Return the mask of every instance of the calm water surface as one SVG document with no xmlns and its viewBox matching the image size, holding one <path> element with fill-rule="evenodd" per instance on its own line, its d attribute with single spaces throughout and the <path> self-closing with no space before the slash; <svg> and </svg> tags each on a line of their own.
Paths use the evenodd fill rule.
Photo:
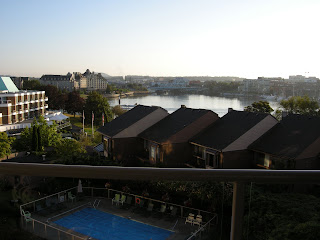
<svg viewBox="0 0 320 240">
<path fill-rule="evenodd" d="M 216 112 L 220 117 L 227 113 L 228 108 L 232 108 L 236 110 L 243 110 L 247 106 L 256 101 L 262 100 L 263 99 L 241 98 L 234 98 L 216 97 L 201 95 L 188 95 L 170 96 L 148 95 L 148 96 L 121 98 L 121 105 L 131 105 L 138 104 L 150 106 L 159 106 L 165 109 L 170 113 L 171 113 L 181 107 L 182 104 L 190 108 L 201 109 L 208 109 Z M 108 99 L 111 106 L 118 105 L 118 99 Z M 277 102 L 273 102 L 269 101 L 272 108 L 275 109 L 280 106 Z"/>
</svg>

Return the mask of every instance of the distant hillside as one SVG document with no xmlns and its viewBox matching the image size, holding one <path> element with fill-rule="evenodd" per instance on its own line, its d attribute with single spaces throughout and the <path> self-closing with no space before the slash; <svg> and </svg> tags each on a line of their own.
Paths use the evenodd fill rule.
<svg viewBox="0 0 320 240">
<path fill-rule="evenodd" d="M 99 73 L 103 76 L 102 77 L 106 78 L 111 77 L 111 76 L 105 73 Z"/>
</svg>

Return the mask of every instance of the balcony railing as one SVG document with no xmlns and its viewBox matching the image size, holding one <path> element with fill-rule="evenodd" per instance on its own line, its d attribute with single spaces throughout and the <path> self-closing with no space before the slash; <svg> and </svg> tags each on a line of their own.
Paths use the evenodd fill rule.
<svg viewBox="0 0 320 240">
<path fill-rule="evenodd" d="M 11 100 L 2 100 L 1 102 L 0 100 L 0 104 L 10 104 L 11 102 Z"/>
</svg>

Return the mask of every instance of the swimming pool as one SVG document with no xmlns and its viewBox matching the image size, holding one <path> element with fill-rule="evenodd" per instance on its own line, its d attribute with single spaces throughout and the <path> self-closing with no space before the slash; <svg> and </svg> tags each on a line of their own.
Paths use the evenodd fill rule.
<svg viewBox="0 0 320 240">
<path fill-rule="evenodd" d="M 170 231 L 149 225 L 138 222 L 94 209 L 92 208 L 86 208 L 53 222 L 59 225 L 72 230 L 99 240 L 151 240 L 164 240 L 174 233 Z"/>
</svg>

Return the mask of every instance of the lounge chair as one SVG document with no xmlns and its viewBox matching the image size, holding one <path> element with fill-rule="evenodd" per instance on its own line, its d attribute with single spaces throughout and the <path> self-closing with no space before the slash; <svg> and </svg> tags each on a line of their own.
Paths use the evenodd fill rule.
<svg viewBox="0 0 320 240">
<path fill-rule="evenodd" d="M 193 221 L 193 225 L 198 225 L 200 227 L 202 223 L 202 216 L 201 215 L 197 215 L 195 220 Z"/>
<path fill-rule="evenodd" d="M 31 217 L 31 213 L 28 211 L 24 211 L 22 208 L 21 210 L 21 215 L 24 217 Z"/>
<path fill-rule="evenodd" d="M 126 195 L 122 195 L 120 200 L 118 201 L 123 205 L 124 204 L 126 199 Z"/>
<path fill-rule="evenodd" d="M 68 199 L 72 201 L 72 203 L 74 199 L 75 200 L 76 199 L 75 195 L 74 195 L 70 192 L 68 192 Z"/>
<path fill-rule="evenodd" d="M 189 224 L 193 225 L 195 219 L 194 218 L 194 214 L 190 213 L 189 212 L 189 216 L 186 218 L 185 223 L 186 224 L 187 223 L 191 223 Z"/>
<path fill-rule="evenodd" d="M 112 206 L 115 201 L 116 205 L 119 205 L 120 198 L 120 194 L 115 194 L 115 196 L 112 200 Z"/>
<path fill-rule="evenodd" d="M 28 211 L 24 211 L 22 208 L 21 213 L 21 214 L 24 218 L 26 222 L 28 222 L 32 221 L 31 217 L 31 213 Z"/>
</svg>

